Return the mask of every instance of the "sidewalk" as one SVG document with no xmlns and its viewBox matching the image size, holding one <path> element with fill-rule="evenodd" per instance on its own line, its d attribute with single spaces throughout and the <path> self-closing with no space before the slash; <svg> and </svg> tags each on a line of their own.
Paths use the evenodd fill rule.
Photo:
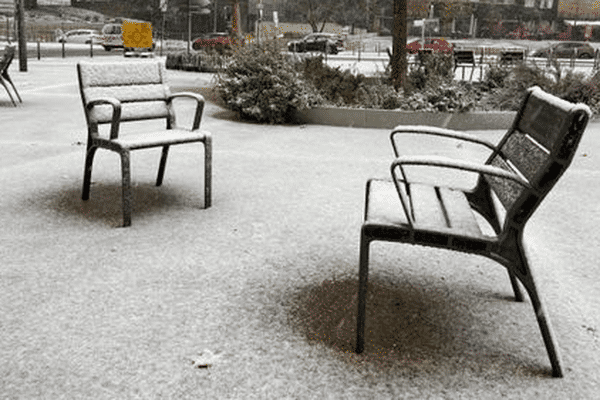
<svg viewBox="0 0 600 400">
<path fill-rule="evenodd" d="M 572 166 L 532 219 L 525 233 L 566 366 L 566 378 L 550 379 L 550 367 L 530 302 L 512 303 L 508 275 L 499 265 L 481 258 L 403 245 L 375 245 L 371 267 L 371 331 L 389 333 L 374 336 L 364 356 L 353 353 L 359 239 L 366 179 L 387 176 L 392 155 L 387 130 L 343 128 L 319 125 L 294 126 L 262 125 L 240 121 L 231 113 L 208 102 L 201 126 L 214 136 L 214 206 L 202 210 L 201 146 L 173 147 L 162 188 L 152 186 L 161 151 L 152 150 L 133 152 L 134 209 L 131 228 L 121 228 L 120 168 L 116 154 L 97 152 L 90 201 L 80 201 L 86 127 L 77 88 L 75 58 L 30 61 L 28 73 L 20 73 L 13 62 L 10 73 L 24 102 L 15 109 L 4 92 L 0 90 L 0 143 L 4 153 L 0 160 L 0 214 L 3 228 L 0 234 L 0 398 L 20 399 L 209 398 L 213 399 L 286 398 L 594 398 L 600 389 L 600 321 L 599 212 L 600 124 L 590 124 Z M 179 89 L 209 85 L 211 75 L 169 70 L 170 81 Z M 193 117 L 192 104 L 181 102 L 180 124 Z M 482 131 L 477 134 L 495 142 L 504 132 Z M 201 353 L 212 365 L 206 369 L 193 368 Z M 461 156 L 476 154 L 469 148 L 455 148 L 449 153 Z M 434 142 L 427 151 L 441 152 Z"/>
</svg>

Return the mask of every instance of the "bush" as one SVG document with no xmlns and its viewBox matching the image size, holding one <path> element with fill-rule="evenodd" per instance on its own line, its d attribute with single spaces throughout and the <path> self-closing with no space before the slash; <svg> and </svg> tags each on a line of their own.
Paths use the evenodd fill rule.
<svg viewBox="0 0 600 400">
<path fill-rule="evenodd" d="M 555 62 L 550 66 L 543 68 L 523 63 L 513 68 L 490 65 L 484 81 L 477 83 L 455 82 L 452 56 L 436 53 L 422 56 L 420 65 L 407 73 L 406 90 L 397 92 L 385 76 L 372 84 L 363 76 L 327 66 L 322 57 L 303 58 L 285 56 L 273 43 L 260 46 L 247 46 L 234 53 L 228 65 L 218 76 L 217 91 L 228 108 L 238 112 L 244 117 L 263 122 L 277 123 L 290 122 L 293 111 L 323 104 L 354 107 L 437 112 L 463 112 L 477 110 L 517 110 L 527 88 L 536 85 L 548 92 L 573 102 L 583 102 L 591 106 L 593 110 L 600 109 L 600 92 L 595 82 L 600 82 L 600 73 L 591 80 L 582 75 L 570 72 L 563 73 L 559 64 Z"/>
<path fill-rule="evenodd" d="M 488 66 L 485 76 L 481 83 L 482 88 L 489 90 L 504 87 L 506 81 L 511 71 L 509 68 L 503 67 L 499 65 L 490 63 Z"/>
<path fill-rule="evenodd" d="M 357 103 L 357 92 L 361 92 L 362 100 L 365 100 L 364 78 L 363 74 L 355 75 L 348 71 L 341 71 L 339 67 L 333 68 L 324 63 L 322 56 L 305 59 L 303 65 L 299 68 L 302 70 L 304 79 L 312 84 L 313 88 L 327 101 L 335 105 L 351 105 Z"/>
<path fill-rule="evenodd" d="M 479 99 L 477 92 L 467 85 L 444 83 L 438 86 L 429 86 L 420 91 L 416 91 L 402 98 L 401 107 L 404 110 L 417 111 L 443 112 L 466 112 L 474 109 Z"/>
<path fill-rule="evenodd" d="M 243 117 L 261 122 L 278 123 L 291 122 L 293 111 L 297 109 L 305 109 L 317 103 L 319 97 L 307 90 L 306 85 L 294 67 L 280 51 L 272 44 L 267 44 L 260 46 L 253 45 L 242 47 L 233 53 L 229 64 L 217 77 L 217 92 L 229 109 L 239 112 Z"/>
<path fill-rule="evenodd" d="M 434 53 L 430 54 L 424 53 L 418 54 L 418 66 L 407 73 L 405 87 L 407 92 L 411 93 L 417 90 L 422 90 L 429 87 L 435 87 L 444 84 L 451 84 L 454 76 L 453 60 L 452 55 L 441 53 Z"/>
<path fill-rule="evenodd" d="M 202 51 L 198 52 L 194 51 L 189 53 L 182 51 L 180 52 L 168 53 L 167 55 L 165 64 L 167 69 L 190 70 L 206 72 L 214 72 L 219 70 L 222 66 L 226 64 L 228 56 L 225 54 L 214 52 L 206 52 Z"/>
<path fill-rule="evenodd" d="M 494 108 L 504 110 L 518 110 L 527 88 L 537 86 L 549 93 L 572 102 L 582 102 L 594 108 L 600 99 L 593 80 L 580 73 L 575 73 L 571 71 L 563 72 L 559 63 L 554 60 L 549 67 L 539 67 L 534 64 L 527 64 L 523 63 L 508 71 L 506 75 L 502 80 L 502 85 L 491 90 L 490 103 Z M 491 86 L 487 78 L 481 85 L 487 88 Z M 491 67 L 492 74 L 500 74 Z"/>
</svg>

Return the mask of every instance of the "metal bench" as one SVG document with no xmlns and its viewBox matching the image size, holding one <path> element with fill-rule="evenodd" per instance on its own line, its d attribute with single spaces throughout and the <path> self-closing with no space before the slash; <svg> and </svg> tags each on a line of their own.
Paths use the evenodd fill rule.
<svg viewBox="0 0 600 400">
<path fill-rule="evenodd" d="M 501 51 L 499 59 L 499 64 L 504 65 L 511 65 L 523 62 L 525 58 L 524 50 L 516 50 L 514 51 Z"/>
<path fill-rule="evenodd" d="M 546 310 L 538 292 L 523 240 L 523 231 L 528 220 L 570 164 L 591 115 L 589 108 L 582 104 L 573 104 L 550 95 L 535 87 L 528 91 L 512 126 L 497 146 L 463 132 L 424 126 L 397 126 L 390 135 L 396 157 L 391 166 L 392 180 L 368 180 L 366 192 L 365 217 L 361 232 L 356 353 L 361 353 L 364 348 L 365 313 L 370 244 L 374 241 L 402 242 L 482 255 L 494 260 L 507 268 L 516 300 L 523 301 L 518 282 L 524 286 L 531 300 L 550 360 L 554 376 L 561 377 L 563 373 L 559 351 Z M 480 145 L 489 150 L 489 156 L 484 164 L 438 157 L 399 156 L 401 137 L 408 134 L 433 135 L 441 138 Z M 444 167 L 453 171 L 476 174 L 477 181 L 473 188 L 459 188 L 444 182 L 440 184 L 428 182 L 422 183 L 409 179 L 408 170 L 421 167 L 431 168 L 434 173 Z M 488 230 L 480 223 L 483 219 L 489 223 Z"/>
<path fill-rule="evenodd" d="M 453 50 L 454 64 L 454 73 L 460 66 L 462 69 L 462 80 L 465 80 L 465 72 L 466 68 L 470 68 L 471 70 L 469 81 L 473 80 L 472 79 L 476 64 L 475 58 L 473 50 Z"/>
<path fill-rule="evenodd" d="M 144 148 L 162 147 L 162 152 L 156 182 L 156 187 L 162 184 L 169 148 L 173 145 L 199 142 L 204 144 L 204 208 L 211 206 L 211 176 L 212 144 L 210 132 L 199 130 L 204 106 L 204 97 L 194 93 L 179 93 L 171 94 L 165 80 L 166 72 L 164 64 L 159 61 L 132 61 L 113 63 L 102 62 L 98 63 L 81 61 L 77 66 L 80 92 L 88 128 L 87 148 L 85 163 L 82 200 L 89 200 L 93 159 L 97 149 L 102 148 L 120 153 L 121 158 L 122 178 L 123 226 L 131 226 L 132 194 L 130 172 L 130 151 Z M 178 97 L 188 97 L 196 101 L 195 115 L 191 129 L 182 129 L 176 125 L 173 99 Z M 122 122 L 149 120 L 165 120 L 166 127 L 135 135 L 119 134 Z M 103 124 L 110 124 L 110 133 L 102 134 L 98 127 Z"/>
<path fill-rule="evenodd" d="M 15 46 L 11 45 L 6 45 L 3 56 L 0 60 L 0 82 L 4 87 L 10 98 L 14 106 L 18 106 L 17 105 L 6 83 L 7 82 L 11 85 L 19 101 L 19 102 L 23 102 L 17 90 L 8 73 L 9 68 L 15 55 Z"/>
</svg>

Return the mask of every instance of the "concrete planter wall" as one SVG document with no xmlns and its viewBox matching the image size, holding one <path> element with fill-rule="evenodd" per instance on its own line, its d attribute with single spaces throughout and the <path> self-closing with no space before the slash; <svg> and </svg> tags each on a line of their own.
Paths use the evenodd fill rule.
<svg viewBox="0 0 600 400">
<path fill-rule="evenodd" d="M 297 122 L 307 124 L 317 124 L 354 127 L 390 129 L 398 125 L 426 125 L 465 130 L 484 130 L 507 129 L 515 118 L 516 112 L 478 112 L 456 113 L 441 113 L 404 111 L 394 110 L 362 109 L 325 107 L 311 109 L 296 112 L 294 117 Z"/>
</svg>

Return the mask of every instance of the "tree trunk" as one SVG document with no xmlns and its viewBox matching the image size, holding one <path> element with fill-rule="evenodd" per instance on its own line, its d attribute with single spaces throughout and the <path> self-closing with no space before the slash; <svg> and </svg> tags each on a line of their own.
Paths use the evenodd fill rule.
<svg viewBox="0 0 600 400">
<path fill-rule="evenodd" d="M 407 67 L 406 47 L 407 41 L 407 7 L 406 0 L 394 0 L 394 13 L 393 36 L 393 49 L 391 63 L 392 70 L 391 75 L 393 84 L 395 89 L 398 90 L 404 87 L 406 75 Z"/>
</svg>

